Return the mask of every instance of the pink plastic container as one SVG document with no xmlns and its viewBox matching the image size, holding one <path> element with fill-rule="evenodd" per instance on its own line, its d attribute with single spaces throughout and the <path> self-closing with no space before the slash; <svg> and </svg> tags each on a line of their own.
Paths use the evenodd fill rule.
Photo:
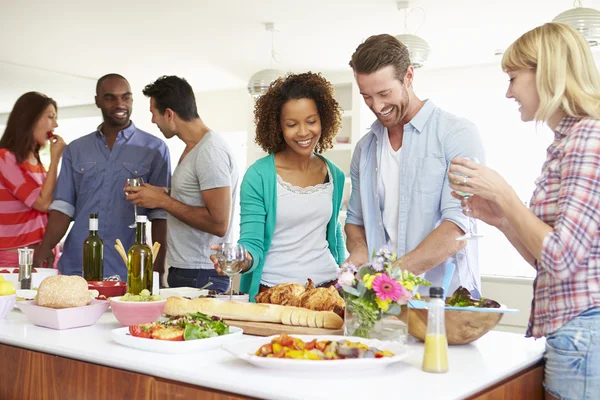
<svg viewBox="0 0 600 400">
<path fill-rule="evenodd" d="M 16 294 L 5 296 L 0 296 L 0 319 L 3 319 L 13 308 L 16 302 Z"/>
<path fill-rule="evenodd" d="M 166 299 L 158 301 L 144 302 L 140 302 L 120 301 L 120 297 L 113 297 L 109 299 L 112 311 L 118 321 L 124 326 L 129 326 L 147 323 L 151 323 L 157 321 L 162 316 L 166 303 Z"/>
<path fill-rule="evenodd" d="M 59 309 L 44 307 L 37 305 L 36 300 L 19 302 L 19 308 L 34 325 L 60 330 L 86 326 L 94 325 L 97 321 L 108 308 L 109 304 L 108 301 L 92 299 L 91 304 L 87 306 Z"/>
</svg>

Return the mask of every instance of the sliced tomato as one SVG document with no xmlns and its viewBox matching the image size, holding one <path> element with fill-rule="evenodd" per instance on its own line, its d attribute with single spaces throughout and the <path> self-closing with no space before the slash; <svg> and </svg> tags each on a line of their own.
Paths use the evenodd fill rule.
<svg viewBox="0 0 600 400">
<path fill-rule="evenodd" d="M 164 328 L 159 328 L 152 331 L 151 336 L 154 339 L 160 340 L 177 341 L 184 341 L 184 329 L 175 325 L 174 327 Z"/>
<path fill-rule="evenodd" d="M 14 268 L 12 272 L 13 273 L 14 273 L 18 274 L 19 272 L 19 268 Z"/>
<path fill-rule="evenodd" d="M 6 269 L 2 269 L 1 271 L 0 269 L 0 273 L 10 273 L 10 271 Z"/>
<path fill-rule="evenodd" d="M 152 330 L 148 325 L 150 324 L 144 324 L 140 325 L 134 325 L 129 327 L 129 331 L 132 336 L 143 338 L 152 338 Z"/>
<path fill-rule="evenodd" d="M 310 350 L 314 349 L 317 343 L 317 341 L 318 340 L 314 339 L 312 341 L 305 343 L 304 349 L 309 350 Z"/>
<path fill-rule="evenodd" d="M 34 267 L 32 270 L 32 273 L 37 273 L 37 271 Z"/>
</svg>

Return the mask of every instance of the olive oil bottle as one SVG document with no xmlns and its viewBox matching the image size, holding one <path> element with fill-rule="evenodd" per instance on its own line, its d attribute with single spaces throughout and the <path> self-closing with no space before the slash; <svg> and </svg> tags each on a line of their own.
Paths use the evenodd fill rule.
<svg viewBox="0 0 600 400">
<path fill-rule="evenodd" d="M 90 214 L 89 225 L 89 235 L 85 240 L 83 244 L 83 278 L 88 281 L 102 281 L 104 273 L 103 262 L 103 242 L 98 233 L 98 214 Z"/>
<path fill-rule="evenodd" d="M 128 268 L 127 293 L 134 295 L 139 295 L 142 290 L 146 289 L 152 292 L 153 267 L 152 256 L 152 250 L 146 243 L 146 229 L 147 217 L 139 214 L 136 218 L 136 240 L 134 244 L 128 251 Z"/>
</svg>

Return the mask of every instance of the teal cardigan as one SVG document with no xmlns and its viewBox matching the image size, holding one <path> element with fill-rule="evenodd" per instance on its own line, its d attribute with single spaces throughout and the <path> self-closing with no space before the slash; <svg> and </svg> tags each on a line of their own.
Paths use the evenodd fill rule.
<svg viewBox="0 0 600 400">
<path fill-rule="evenodd" d="M 240 192 L 240 236 L 239 243 L 243 243 L 254 259 L 252 268 L 241 276 L 240 291 L 249 294 L 250 300 L 254 303 L 254 296 L 258 293 L 265 259 L 270 247 L 276 223 L 277 189 L 276 168 L 273 154 L 272 154 L 258 160 L 247 169 L 242 182 Z M 345 245 L 341 225 L 339 221 L 339 211 L 341 206 L 345 179 L 343 171 L 324 157 L 320 156 L 327 164 L 332 174 L 334 188 L 333 197 L 333 210 L 331 218 L 328 224 L 326 237 L 329 244 L 329 249 L 339 266 L 346 259 Z"/>
</svg>

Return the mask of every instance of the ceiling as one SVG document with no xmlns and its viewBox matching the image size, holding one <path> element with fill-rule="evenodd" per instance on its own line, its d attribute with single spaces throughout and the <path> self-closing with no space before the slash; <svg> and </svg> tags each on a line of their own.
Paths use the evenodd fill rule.
<svg viewBox="0 0 600 400">
<path fill-rule="evenodd" d="M 38 90 L 52 96 L 63 106 L 92 103 L 96 78 L 110 72 L 122 73 L 131 82 L 135 93 L 162 74 L 174 74 L 186 77 L 197 92 L 245 87 L 250 76 L 258 70 L 271 67 L 270 53 L 271 37 L 262 23 L 271 21 L 276 23 L 275 48 L 281 61 L 272 67 L 288 71 L 348 71 L 348 61 L 356 46 L 369 35 L 379 33 L 404 34 L 404 12 L 398 11 L 395 0 L 172 0 L 168 2 L 152 0 L 106 0 L 102 1 L 76 0 L 43 1 L 38 0 L 1 1 L 0 8 L 0 113 L 9 111 L 19 95 L 28 90 Z M 417 0 L 415 5 L 425 11 L 415 10 L 408 19 L 408 29 L 427 40 L 433 49 L 425 69 L 498 62 L 493 51 L 504 48 L 525 31 L 550 20 L 559 13 L 574 6 L 571 0 Z M 600 0 L 583 0 L 583 6 L 600 9 Z"/>
</svg>

